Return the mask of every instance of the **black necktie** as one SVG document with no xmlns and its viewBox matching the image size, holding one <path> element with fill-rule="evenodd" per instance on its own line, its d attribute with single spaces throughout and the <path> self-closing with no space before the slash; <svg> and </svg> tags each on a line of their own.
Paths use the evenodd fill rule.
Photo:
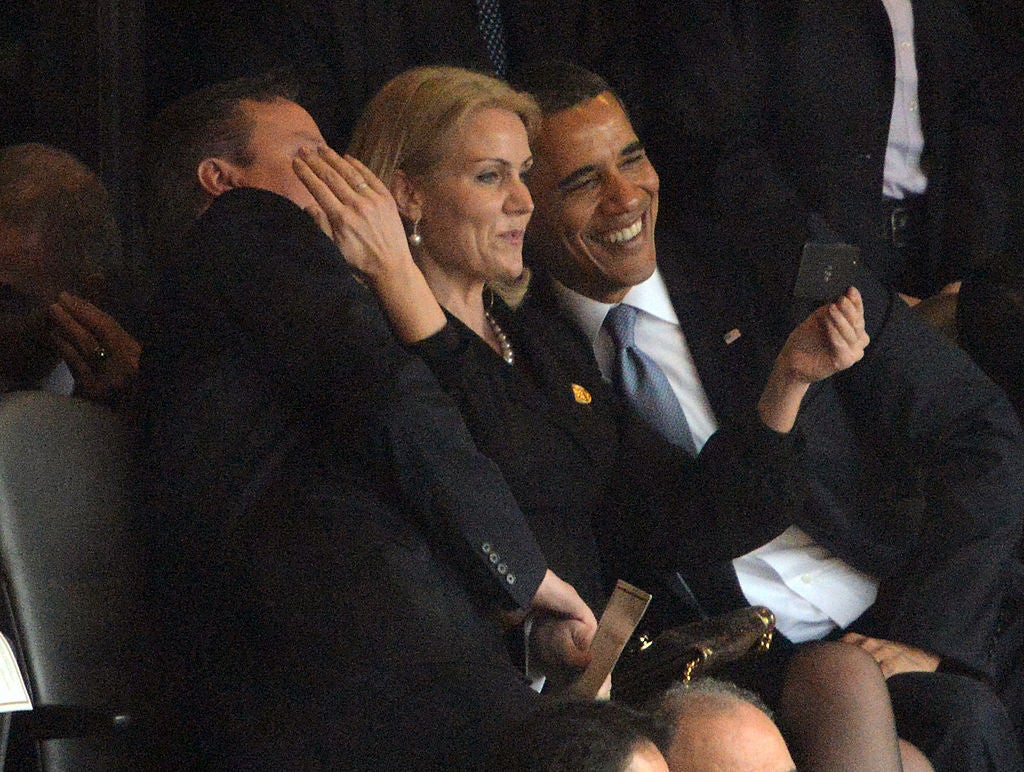
<svg viewBox="0 0 1024 772">
<path fill-rule="evenodd" d="M 502 18 L 499 0 L 476 0 L 479 17 L 479 27 L 485 43 L 489 57 L 497 75 L 502 78 L 508 77 L 508 56 L 506 36 Z"/>
</svg>

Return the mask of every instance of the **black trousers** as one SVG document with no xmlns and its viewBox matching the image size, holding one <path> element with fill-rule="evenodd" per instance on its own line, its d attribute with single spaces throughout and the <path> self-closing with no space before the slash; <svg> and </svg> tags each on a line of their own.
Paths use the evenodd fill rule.
<svg viewBox="0 0 1024 772">
<path fill-rule="evenodd" d="M 1024 770 L 1024 762 L 1013 725 L 1006 708 L 989 686 L 971 677 L 950 673 L 904 673 L 892 677 L 887 681 L 900 736 L 913 743 L 924 752 L 937 770 Z"/>
</svg>

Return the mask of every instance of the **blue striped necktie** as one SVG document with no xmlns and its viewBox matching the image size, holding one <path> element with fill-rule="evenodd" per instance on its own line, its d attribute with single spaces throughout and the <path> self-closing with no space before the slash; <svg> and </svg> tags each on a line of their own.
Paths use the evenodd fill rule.
<svg viewBox="0 0 1024 772">
<path fill-rule="evenodd" d="M 696 447 L 684 413 L 664 371 L 646 354 L 635 345 L 635 326 L 639 309 L 620 303 L 608 311 L 603 324 L 616 345 L 615 384 L 624 398 L 632 405 L 639 415 L 671 442 L 681 447 L 691 455 L 696 455 Z"/>
</svg>

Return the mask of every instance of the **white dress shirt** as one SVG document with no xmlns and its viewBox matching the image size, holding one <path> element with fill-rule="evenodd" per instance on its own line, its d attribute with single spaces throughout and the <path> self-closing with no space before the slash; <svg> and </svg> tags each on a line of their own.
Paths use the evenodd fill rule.
<svg viewBox="0 0 1024 772">
<path fill-rule="evenodd" d="M 701 384 L 697 370 L 660 273 L 656 271 L 648 280 L 631 288 L 622 302 L 639 309 L 635 329 L 635 345 L 653 359 L 664 372 L 683 410 L 698 452 L 718 427 L 710 404 Z M 604 378 L 610 382 L 614 371 L 616 350 L 611 336 L 603 327 L 604 318 L 613 305 L 596 301 L 578 294 L 555 282 L 556 292 L 564 311 L 574 320 L 593 346 L 596 360 Z"/>
<path fill-rule="evenodd" d="M 836 628 L 848 626 L 873 604 L 877 595 L 878 581 L 829 553 L 798 527 L 793 525 L 767 544 L 732 561 L 744 595 L 751 605 L 764 605 L 774 611 L 777 628 L 788 638 L 797 643 L 822 638 Z"/>
<path fill-rule="evenodd" d="M 748 602 L 754 605 L 765 605 L 775 613 L 778 630 L 795 642 L 819 639 L 838 626 L 845 627 L 874 603 L 878 582 L 832 555 L 796 526 L 790 526 L 782 534 L 763 546 L 733 561 L 741 589 Z M 656 271 L 648 280 L 631 288 L 622 301 L 639 309 L 635 331 L 635 343 L 663 369 L 683 409 L 698 451 L 718 426 L 660 272 Z M 555 282 L 556 295 L 561 308 L 578 326 L 591 343 L 602 374 L 609 382 L 614 368 L 615 347 L 610 335 L 602 327 L 605 316 L 612 305 L 587 298 Z"/>
<path fill-rule="evenodd" d="M 882 0 L 891 23 L 895 52 L 895 88 L 884 164 L 883 193 L 888 198 L 903 199 L 909 194 L 924 194 L 928 180 L 919 164 L 924 145 L 918 93 L 918 82 L 913 33 L 913 16 L 911 0 Z"/>
</svg>

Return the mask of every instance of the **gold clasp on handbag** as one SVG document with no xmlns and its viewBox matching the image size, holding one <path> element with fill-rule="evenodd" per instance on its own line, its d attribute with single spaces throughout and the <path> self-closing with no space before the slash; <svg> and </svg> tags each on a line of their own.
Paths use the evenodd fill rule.
<svg viewBox="0 0 1024 772">
<path fill-rule="evenodd" d="M 689 682 L 693 676 L 695 672 L 705 664 L 713 652 L 711 648 L 707 647 L 701 647 L 697 655 L 687 663 L 683 672 L 683 682 Z"/>
<path fill-rule="evenodd" d="M 769 650 L 773 640 L 774 629 L 776 621 L 775 617 L 772 611 L 765 607 L 760 607 L 757 612 L 758 616 L 764 624 L 766 629 L 758 642 L 757 649 L 758 653 L 764 653 Z"/>
</svg>

